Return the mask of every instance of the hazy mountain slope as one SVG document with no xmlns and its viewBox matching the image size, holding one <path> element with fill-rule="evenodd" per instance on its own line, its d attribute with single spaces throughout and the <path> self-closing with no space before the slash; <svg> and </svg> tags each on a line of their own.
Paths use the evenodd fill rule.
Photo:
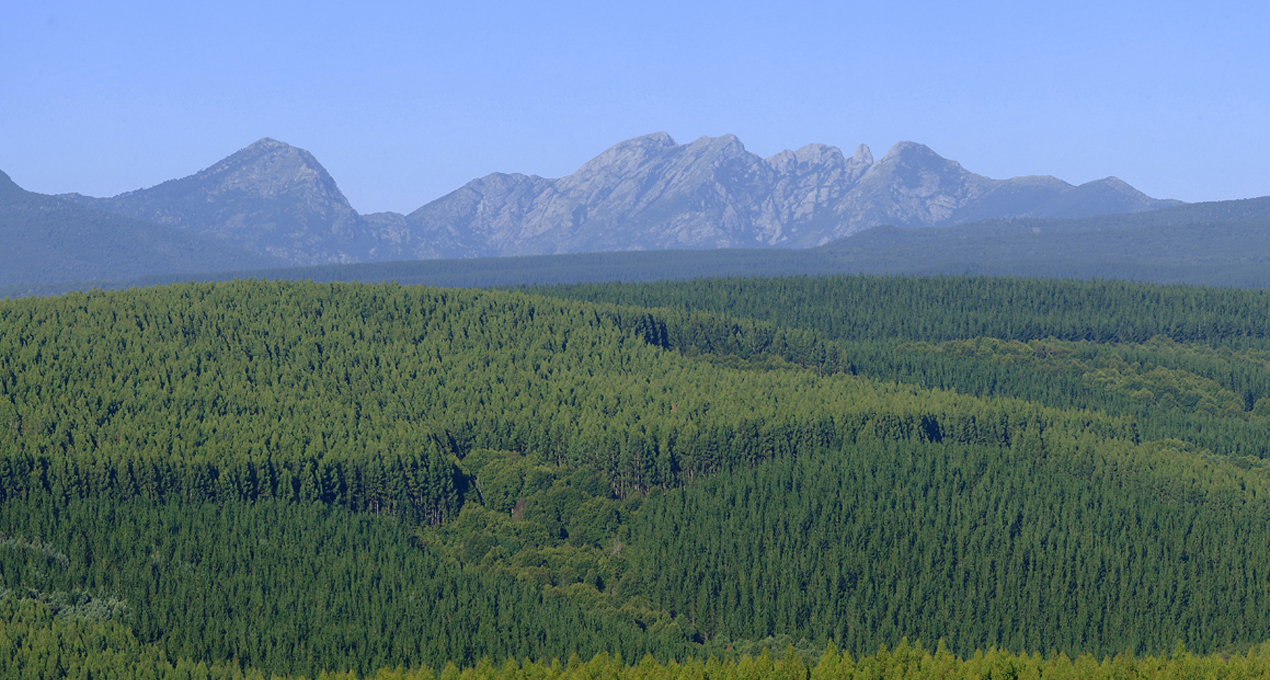
<svg viewBox="0 0 1270 680">
<path fill-rule="evenodd" d="M 1270 282 L 1270 225 L 1263 221 L 1250 221 L 1138 227 L 1090 231 L 1061 229 L 1043 230 L 1032 221 L 991 222 L 939 230 L 917 230 L 882 227 L 870 229 L 817 250 L 849 262 L 862 271 L 894 273 L 966 273 L 1075 278 L 1118 278 L 1225 285 L 1262 286 Z M 1249 267 L 1264 272 L 1251 280 Z"/>
<path fill-rule="evenodd" d="M 1089 218 L 1091 223 L 1128 224 L 1140 226 L 1157 225 L 1177 225 L 1202 222 L 1244 221 L 1253 220 L 1270 220 L 1270 196 L 1226 201 L 1218 201 L 1179 205 L 1138 215 L 1102 215 Z"/>
<path fill-rule="evenodd" d="M 1172 205 L 1182 205 L 1177 201 L 1160 201 L 1151 198 L 1116 177 L 1109 177 L 1070 188 L 1030 211 L 1026 216 L 1035 217 L 1071 218 L 1117 213 L 1133 213 L 1158 209 Z"/>
<path fill-rule="evenodd" d="M 0 285 L 37 284 L 56 282 L 128 279 L 148 274 L 252 269 L 279 266 L 284 261 L 265 255 L 260 255 L 189 232 L 103 211 L 62 198 L 25 191 L 0 172 L 0 255 Z"/>
</svg>

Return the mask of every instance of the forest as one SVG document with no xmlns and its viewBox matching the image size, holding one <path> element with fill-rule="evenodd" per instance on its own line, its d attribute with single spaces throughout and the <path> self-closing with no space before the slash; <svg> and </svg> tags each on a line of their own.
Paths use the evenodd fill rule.
<svg viewBox="0 0 1270 680">
<path fill-rule="evenodd" d="M 487 291 L 381 284 L 240 280 L 0 301 L 0 675 L 7 677 L 562 677 L 1047 677 L 1254 677 L 1270 670 L 1270 293 L 1121 282 L 958 277 L 825 276 L 539 286 Z"/>
</svg>

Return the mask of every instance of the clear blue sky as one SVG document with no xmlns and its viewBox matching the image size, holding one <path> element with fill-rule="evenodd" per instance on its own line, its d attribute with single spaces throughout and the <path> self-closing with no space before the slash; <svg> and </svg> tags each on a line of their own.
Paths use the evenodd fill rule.
<svg viewBox="0 0 1270 680">
<path fill-rule="evenodd" d="M 29 191 L 107 196 L 191 174 L 266 135 L 309 150 L 330 171 L 356 210 L 408 212 L 474 178 L 495 171 L 562 177 L 615 142 L 655 131 L 667 131 L 679 142 L 732 132 L 760 156 L 818 141 L 850 150 L 863 141 L 879 159 L 894 142 L 913 139 L 990 178 L 1047 173 L 1076 184 L 1114 174 L 1153 196 L 1197 201 L 1270 195 L 1270 8 L 1256 2 L 807 2 L 456 2 L 301 3 L 297 2 L 8 2 L 0 24 L 0 167 Z"/>
</svg>

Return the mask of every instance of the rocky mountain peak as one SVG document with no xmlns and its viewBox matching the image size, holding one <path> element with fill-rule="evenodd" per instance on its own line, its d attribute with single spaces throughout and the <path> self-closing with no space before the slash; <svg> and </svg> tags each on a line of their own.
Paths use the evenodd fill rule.
<svg viewBox="0 0 1270 680">
<path fill-rule="evenodd" d="M 264 138 L 187 179 L 194 179 L 206 184 L 205 189 L 212 192 L 231 191 L 242 191 L 262 197 L 271 197 L 288 194 L 312 194 L 311 198 L 347 205 L 346 200 L 327 171 L 309 152 L 269 138 Z"/>
<path fill-rule="evenodd" d="M 658 132 L 624 141 L 610 147 L 584 165 L 611 163 L 624 157 L 655 155 L 669 148 L 674 148 L 678 146 L 674 139 L 668 134 L 664 132 Z"/>
<path fill-rule="evenodd" d="M 842 166 L 846 163 L 845 158 L 837 147 L 813 143 L 795 150 L 784 150 L 763 160 L 779 174 L 794 174 L 828 166 Z"/>
<path fill-rule="evenodd" d="M 621 142 L 609 148 L 583 165 L 574 175 L 585 177 L 593 177 L 604 174 L 624 174 L 661 156 L 669 149 L 674 149 L 678 146 L 671 136 L 664 132 L 657 132 Z"/>
<path fill-rule="evenodd" d="M 899 141 L 885 155 L 880 162 L 930 163 L 941 164 L 952 164 L 960 166 L 954 161 L 944 158 L 925 145 L 920 143 L 908 141 Z"/>
<path fill-rule="evenodd" d="M 952 190 L 960 194 L 957 202 L 976 193 L 976 187 L 986 182 L 992 182 L 988 178 L 968 172 L 956 161 L 942 157 L 924 144 L 903 141 L 894 145 L 883 158 L 870 166 L 862 182 L 884 182 L 905 194 L 927 196 Z"/>
<path fill-rule="evenodd" d="M 1110 176 L 1093 181 L 1108 188 L 1129 192 L 1140 193 L 1138 190 L 1134 188 L 1126 182 L 1115 176 Z"/>
<path fill-rule="evenodd" d="M 677 176 L 671 185 L 683 187 L 703 182 L 723 182 L 730 185 L 750 175 L 764 172 L 763 161 L 759 156 L 748 151 L 735 135 L 726 134 L 719 137 L 701 137 L 689 144 L 677 148 L 674 161 L 668 166 Z"/>
<path fill-rule="evenodd" d="M 866 166 L 871 165 L 874 161 L 871 151 L 867 144 L 861 143 L 856 149 L 851 160 L 853 164 Z"/>
<path fill-rule="evenodd" d="M 269 137 L 264 137 L 249 145 L 242 150 L 246 151 L 248 150 L 255 151 L 265 151 L 278 148 L 292 148 L 287 144 Z"/>
<path fill-rule="evenodd" d="M 361 260 L 359 253 L 374 246 L 374 239 L 368 236 L 365 221 L 354 211 L 328 172 L 308 151 L 265 137 L 192 175 L 107 199 L 85 199 L 97 207 L 141 219 L 179 227 L 228 242 L 255 252 L 270 254 L 298 264 L 312 264 Z"/>
<path fill-rule="evenodd" d="M 695 153 L 712 152 L 734 156 L 746 153 L 744 146 L 737 136 L 730 134 L 725 134 L 718 137 L 702 136 L 692 142 L 685 147 L 686 153 Z"/>
<path fill-rule="evenodd" d="M 678 145 L 668 132 L 660 131 L 638 137 L 615 146 L 630 145 L 641 145 L 659 148 L 673 147 Z"/>
<path fill-rule="evenodd" d="M 812 164 L 816 165 L 837 164 L 845 162 L 845 158 L 838 147 L 816 143 L 812 143 L 804 146 L 794 151 L 794 155 L 800 164 Z"/>
</svg>

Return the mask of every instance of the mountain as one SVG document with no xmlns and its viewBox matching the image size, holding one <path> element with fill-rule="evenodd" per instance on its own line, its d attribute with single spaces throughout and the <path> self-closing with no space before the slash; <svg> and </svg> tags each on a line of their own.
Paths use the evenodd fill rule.
<svg viewBox="0 0 1270 680">
<path fill-rule="evenodd" d="M 0 285 L 37 284 L 65 281 L 105 281 L 129 279 L 149 274 L 237 270 L 280 266 L 285 261 L 252 252 L 186 231 L 104 211 L 62 198 L 29 192 L 16 185 L 7 174 L 0 172 L 0 243 Z"/>
<path fill-rule="evenodd" d="M 388 212 L 360 216 L 341 193 L 333 178 L 309 152 L 266 137 L 196 174 L 107 199 L 67 194 L 67 199 L 121 215 L 180 228 L 295 265 L 642 250 L 742 248 L 802 248 L 818 246 L 874 226 L 945 226 L 1004 217 L 1062 218 L 1153 210 L 1179 203 L 1150 198 L 1114 177 L 1075 187 L 1054 177 L 1022 177 L 998 181 L 970 172 L 919 143 L 900 142 L 878 161 L 862 143 L 849 158 L 836 147 L 816 143 L 763 158 L 750 153 L 736 136 L 703 137 L 683 146 L 663 132 L 617 143 L 566 177 L 550 179 L 533 175 L 496 173 L 478 179 L 406 215 Z"/>
<path fill-rule="evenodd" d="M 747 151 L 736 136 L 704 137 L 683 146 L 662 132 L 618 143 L 571 174 L 556 180 L 518 174 L 489 174 L 411 213 L 404 219 L 419 240 L 419 256 L 461 257 L 679 248 L 702 249 L 737 247 L 812 247 L 882 224 L 912 227 L 953 225 L 989 218 L 1016 217 L 1061 218 L 1158 209 L 1179 203 L 1153 199 L 1113 177 L 1075 187 L 1054 177 L 1024 177 L 998 181 L 968 171 L 921 144 L 901 141 L 876 163 L 867 145 L 860 145 L 849 159 L 836 147 L 813 144 L 764 159 Z"/>
<path fill-rule="evenodd" d="M 68 195 L 77 201 L 116 213 L 181 228 L 296 264 L 340 263 L 400 257 L 401 253 L 393 249 L 392 229 L 377 230 L 351 207 L 331 176 L 309 152 L 266 137 L 194 175 L 106 199 Z"/>
</svg>

